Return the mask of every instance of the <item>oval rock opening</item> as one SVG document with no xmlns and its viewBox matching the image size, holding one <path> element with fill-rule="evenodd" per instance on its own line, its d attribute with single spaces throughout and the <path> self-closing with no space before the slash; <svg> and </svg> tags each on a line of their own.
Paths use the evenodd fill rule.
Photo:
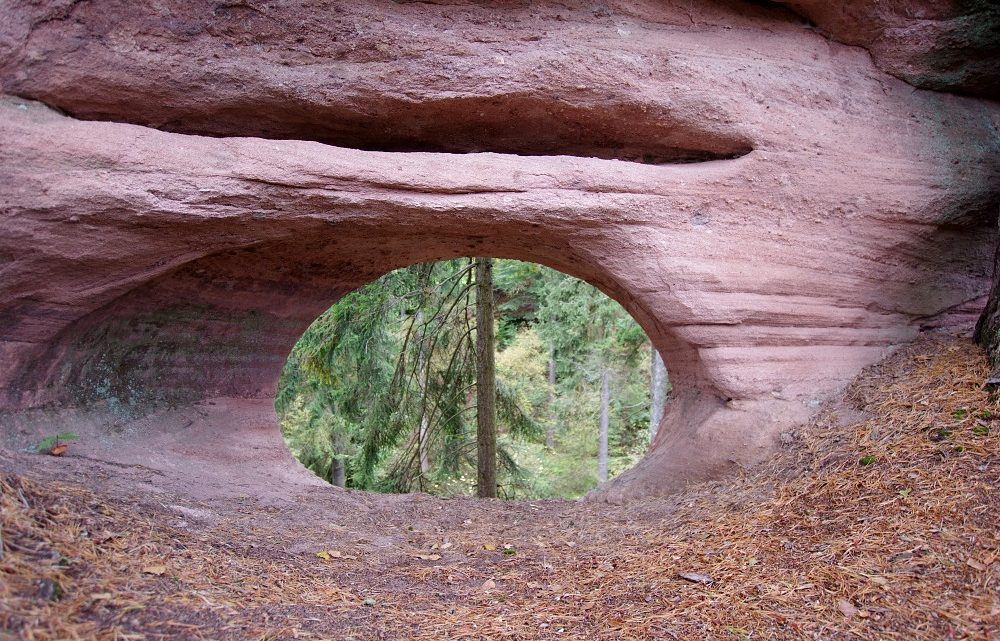
<svg viewBox="0 0 1000 641">
<path fill-rule="evenodd" d="M 457 258 L 399 268 L 342 297 L 312 323 L 293 348 L 278 382 L 274 403 L 285 440 L 296 459 L 319 477 L 340 487 L 387 492 L 421 491 L 444 496 L 475 495 L 513 499 L 578 498 L 634 465 L 646 453 L 671 392 L 664 363 L 637 322 L 616 302 L 586 282 L 542 265 L 510 259 Z M 488 331 L 480 332 L 480 319 L 490 319 Z"/>
</svg>

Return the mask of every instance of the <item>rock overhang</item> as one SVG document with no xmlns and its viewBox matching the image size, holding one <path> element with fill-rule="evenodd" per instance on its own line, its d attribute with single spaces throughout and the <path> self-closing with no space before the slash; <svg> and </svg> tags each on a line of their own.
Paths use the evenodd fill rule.
<svg viewBox="0 0 1000 641">
<path fill-rule="evenodd" d="M 123 422 L 162 407 L 216 397 L 267 398 L 290 346 L 312 319 L 341 294 L 396 266 L 455 255 L 488 254 L 543 262 L 596 284 L 632 312 L 668 359 L 678 393 L 653 453 L 619 487 L 652 492 L 766 456 L 779 430 L 809 415 L 814 405 L 892 345 L 911 339 L 922 325 L 959 326 L 973 315 L 987 287 L 994 234 L 988 216 L 997 198 L 996 109 L 979 101 L 918 92 L 873 68 L 864 51 L 829 44 L 789 20 L 736 14 L 702 3 L 718 20 L 695 29 L 661 22 L 610 25 L 552 19 L 551 28 L 566 53 L 556 71 L 495 60 L 497 42 L 475 45 L 454 79 L 441 72 L 448 38 L 428 31 L 420 65 L 405 66 L 391 55 L 348 62 L 373 74 L 341 81 L 350 90 L 332 97 L 322 77 L 296 90 L 312 97 L 279 110 L 288 79 L 261 52 L 245 47 L 208 78 L 198 59 L 178 54 L 185 41 L 154 29 L 122 54 L 99 38 L 81 37 L 79 49 L 66 51 L 37 34 L 1 67 L 4 88 L 53 101 L 74 114 L 190 131 L 185 135 L 118 123 L 84 122 L 18 99 L 4 100 L 4 287 L 3 386 L 8 418 L 24 411 L 112 404 Z M 324 139 L 322 121 L 336 122 L 346 147 L 261 138 L 263 121 L 285 123 L 297 137 Z M 168 49 L 169 74 L 137 56 L 147 36 Z M 371 123 L 388 123 L 395 114 L 401 123 L 375 143 L 358 138 Z M 124 9 L 124 24 L 141 25 L 143 18 Z M 664 77 L 651 76 L 651 61 L 663 61 Z M 720 17 L 726 15 L 740 27 L 735 36 Z M 602 37 L 619 45 L 611 57 Z M 97 68 L 102 60 L 128 64 Z M 86 14 L 76 17 L 91 35 Z"/>
</svg>

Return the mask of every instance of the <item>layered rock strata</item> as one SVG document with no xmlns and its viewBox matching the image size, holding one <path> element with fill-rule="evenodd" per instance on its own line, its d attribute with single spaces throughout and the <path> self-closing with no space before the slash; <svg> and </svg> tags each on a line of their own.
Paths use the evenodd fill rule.
<svg viewBox="0 0 1000 641">
<path fill-rule="evenodd" d="M 732 3 L 537 4 L 496 7 L 415 3 L 327 4 L 46 2 L 10 8 L 0 38 L 0 224 L 0 425 L 7 444 L 28 440 L 42 424 L 109 423 L 140 441 L 183 414 L 237 439 L 245 425 L 276 425 L 269 403 L 283 359 L 306 326 L 339 296 L 389 270 L 423 260 L 485 254 L 536 261 L 586 279 L 620 302 L 639 321 L 666 359 L 675 391 L 649 456 L 610 490 L 614 495 L 659 492 L 765 458 L 782 431 L 801 421 L 863 367 L 926 327 L 967 327 L 981 310 L 989 287 L 995 239 L 1000 114 L 995 103 L 916 89 L 877 68 L 866 50 L 832 42 L 785 9 Z M 226 415 L 213 415 L 213 399 L 225 399 Z"/>
</svg>

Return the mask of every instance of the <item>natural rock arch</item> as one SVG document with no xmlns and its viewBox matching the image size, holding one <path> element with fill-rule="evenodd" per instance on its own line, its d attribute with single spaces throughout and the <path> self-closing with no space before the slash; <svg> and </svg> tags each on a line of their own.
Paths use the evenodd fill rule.
<svg viewBox="0 0 1000 641">
<path fill-rule="evenodd" d="M 669 362 L 676 393 L 650 455 L 612 490 L 626 493 L 659 492 L 766 456 L 781 431 L 807 418 L 818 404 L 894 344 L 910 340 L 922 326 L 962 326 L 978 313 L 989 284 L 997 193 L 997 111 L 989 102 L 918 91 L 876 69 L 864 51 L 831 43 L 778 10 L 704 2 L 696 31 L 680 9 L 646 4 L 617 21 L 555 6 L 511 10 L 510 50 L 501 55 L 487 40 L 470 39 L 460 49 L 474 63 L 445 75 L 426 72 L 455 66 L 437 53 L 456 46 L 441 32 L 409 32 L 416 6 L 372 4 L 391 18 L 371 33 L 312 23 L 306 40 L 336 30 L 337 51 L 318 56 L 333 81 L 294 56 L 297 40 L 247 17 L 219 32 L 179 4 L 159 23 L 125 5 L 112 27 L 86 2 L 48 20 L 18 20 L 0 71 L 5 92 L 44 100 L 77 116 L 139 123 L 84 122 L 23 98 L 6 97 L 0 105 L 0 182 L 3 192 L 0 244 L 0 394 L 5 442 L 39 421 L 71 423 L 94 407 L 125 424 L 163 407 L 192 406 L 213 398 L 251 399 L 219 420 L 236 435 L 246 422 L 275 422 L 268 400 L 287 352 L 309 322 L 338 296 L 392 268 L 423 260 L 475 253 L 538 261 L 597 284 L 636 317 Z M 384 41 L 419 45 L 424 66 L 377 48 Z M 348 147 L 261 138 L 204 138 L 193 134 L 311 138 Z M 226 44 L 227 66 L 206 66 L 189 51 L 221 52 Z M 471 34 L 496 28 L 476 21 L 488 8 L 464 7 Z M 245 43 L 240 32 L 268 40 L 267 48 Z M 65 47 L 62 21 L 80 47 Z M 337 50 L 352 41 L 364 56 Z M 603 64 L 568 64 L 576 56 Z M 273 8 L 283 21 L 297 13 Z M 418 8 L 440 19 L 440 8 Z"/>
</svg>

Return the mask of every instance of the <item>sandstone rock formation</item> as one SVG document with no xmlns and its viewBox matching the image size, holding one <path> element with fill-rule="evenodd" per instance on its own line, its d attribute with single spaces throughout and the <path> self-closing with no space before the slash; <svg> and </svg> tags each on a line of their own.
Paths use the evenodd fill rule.
<svg viewBox="0 0 1000 641">
<path fill-rule="evenodd" d="M 110 426 L 138 442 L 164 430 L 211 429 L 237 439 L 246 425 L 278 427 L 270 401 L 283 360 L 305 327 L 340 295 L 391 269 L 419 261 L 474 254 L 534 260 L 586 279 L 626 306 L 665 356 L 676 391 L 650 455 L 611 489 L 612 493 L 657 492 L 766 457 L 781 431 L 807 418 L 819 402 L 893 345 L 910 340 L 923 327 L 967 327 L 981 311 L 990 285 L 1000 173 L 1000 110 L 990 101 L 916 89 L 876 67 L 867 50 L 832 42 L 785 8 L 738 2 L 506 3 L 502 4 L 175 2 L 46 2 L 4 7 L 0 37 L 0 333 L 0 442 L 14 445 L 55 424 Z"/>
<path fill-rule="evenodd" d="M 894 2 L 881 2 L 874 0 L 850 0 L 835 2 L 824 0 L 780 0 L 813 22 L 823 32 L 841 42 L 866 48 L 879 68 L 917 87 L 981 96 L 996 99 L 1000 98 L 1000 46 L 1000 4 L 989 0 L 898 0 Z"/>
</svg>

